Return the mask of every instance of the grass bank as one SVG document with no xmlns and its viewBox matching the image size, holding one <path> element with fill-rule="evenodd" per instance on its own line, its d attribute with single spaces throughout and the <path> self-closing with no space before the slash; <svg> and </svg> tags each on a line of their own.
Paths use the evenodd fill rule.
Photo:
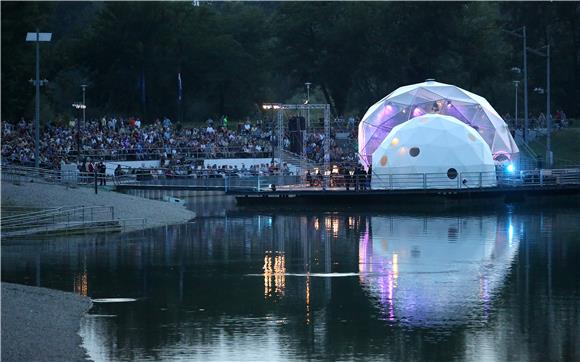
<svg viewBox="0 0 580 362">
<path fill-rule="evenodd" d="M 571 164 L 580 164 L 580 128 L 567 128 L 565 129 L 553 131 L 551 139 L 553 156 L 556 166 L 561 165 L 563 166 Z M 535 140 L 529 144 L 533 151 L 539 156 L 544 156 L 546 153 L 546 137 L 544 136 Z"/>
</svg>

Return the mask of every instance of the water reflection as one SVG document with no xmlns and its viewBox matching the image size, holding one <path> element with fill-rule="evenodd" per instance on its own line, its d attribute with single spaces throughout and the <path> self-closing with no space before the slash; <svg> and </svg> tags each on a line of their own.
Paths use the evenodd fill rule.
<svg viewBox="0 0 580 362">
<path fill-rule="evenodd" d="M 578 213 L 544 212 L 530 215 L 514 212 L 492 215 L 430 217 L 418 215 L 394 215 L 362 213 L 244 214 L 198 220 L 192 223 L 118 236 L 75 237 L 2 245 L 2 278 L 6 280 L 72 291 L 97 299 L 132 298 L 132 303 L 96 303 L 82 327 L 83 340 L 94 360 L 312 360 L 330 359 L 451 360 L 478 360 L 481 355 L 498 360 L 528 359 L 536 353 L 549 359 L 575 359 L 580 295 L 574 275 L 580 273 L 575 258 L 579 252 L 577 222 Z M 544 330 L 555 331 L 546 343 Z"/>
<path fill-rule="evenodd" d="M 425 217 L 373 217 L 369 219 L 359 245 L 359 266 L 361 282 L 374 298 L 384 319 L 417 326 L 433 326 L 440 325 L 448 327 L 452 324 L 487 320 L 492 298 L 501 286 L 511 266 L 519 244 L 519 238 L 513 235 L 513 226 L 509 220 L 509 226 L 495 216 L 439 218 Z"/>
<path fill-rule="evenodd" d="M 280 297 L 284 296 L 286 275 L 285 256 L 282 252 L 274 252 L 266 251 L 264 259 L 264 265 L 263 269 L 264 273 L 264 294 L 265 298 L 270 298 L 275 295 Z"/>
</svg>

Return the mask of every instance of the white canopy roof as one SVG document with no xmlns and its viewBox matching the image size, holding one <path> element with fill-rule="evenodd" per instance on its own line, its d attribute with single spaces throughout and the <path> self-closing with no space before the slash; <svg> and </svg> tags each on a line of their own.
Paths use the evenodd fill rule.
<svg viewBox="0 0 580 362">
<path fill-rule="evenodd" d="M 368 166 L 373 153 L 382 141 L 395 126 L 415 117 L 425 114 L 442 114 L 454 117 L 478 131 L 490 148 L 494 157 L 504 155 L 510 158 L 520 151 L 510 133 L 507 125 L 485 98 L 455 86 L 433 81 L 426 82 L 400 87 L 369 108 L 359 125 L 359 153 L 363 165 Z"/>
</svg>

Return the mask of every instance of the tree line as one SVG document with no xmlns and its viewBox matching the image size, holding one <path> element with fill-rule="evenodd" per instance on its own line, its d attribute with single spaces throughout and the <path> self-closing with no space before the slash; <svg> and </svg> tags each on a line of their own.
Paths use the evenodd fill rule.
<svg viewBox="0 0 580 362">
<path fill-rule="evenodd" d="M 41 77 L 50 80 L 41 90 L 42 119 L 58 120 L 76 116 L 71 104 L 82 99 L 81 84 L 87 84 L 87 116 L 113 115 L 138 116 L 148 120 L 166 116 L 187 121 L 226 115 L 234 118 L 257 114 L 265 102 L 303 101 L 305 92 L 304 82 L 312 82 L 311 101 L 329 103 L 335 115 L 362 115 L 370 105 L 398 87 L 432 78 L 459 86 L 485 96 L 501 114 L 514 112 L 514 80 L 521 76 L 511 70 L 515 67 L 522 68 L 522 40 L 508 32 L 526 25 L 529 48 L 540 48 L 549 40 L 552 52 L 552 109 L 564 109 L 569 116 L 580 114 L 580 4 L 543 2 L 259 2 L 187 2 L 1 2 L 2 33 L 1 100 L 2 120 L 32 118 L 34 113 L 34 86 L 28 81 L 34 77 L 35 46 L 24 41 L 27 31 L 53 32 L 52 43 L 41 43 Z M 545 58 L 528 52 L 529 109 L 537 114 L 545 109 L 545 96 L 532 91 L 537 88 L 546 88 Z"/>
</svg>

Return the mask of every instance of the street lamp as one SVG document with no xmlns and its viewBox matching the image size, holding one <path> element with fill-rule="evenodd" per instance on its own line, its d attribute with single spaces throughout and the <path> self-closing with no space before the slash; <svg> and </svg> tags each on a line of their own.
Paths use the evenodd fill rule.
<svg viewBox="0 0 580 362">
<path fill-rule="evenodd" d="M 36 62 L 35 67 L 36 77 L 34 84 L 36 89 L 35 94 L 35 148 L 34 152 L 35 158 L 35 167 L 38 168 L 40 159 L 39 158 L 39 145 L 40 103 L 40 87 L 41 83 L 40 79 L 40 61 L 39 42 L 51 42 L 52 33 L 40 33 L 37 28 L 36 32 L 28 32 L 26 38 L 26 42 L 36 42 Z"/>
<path fill-rule="evenodd" d="M 524 126 L 523 139 L 525 143 L 527 141 L 528 119 L 528 95 L 527 72 L 527 41 L 526 28 L 524 25 L 523 27 L 512 31 L 504 30 L 503 31 L 509 34 L 523 39 L 523 53 L 524 91 Z"/>
<path fill-rule="evenodd" d="M 308 104 L 310 103 L 310 87 L 312 83 L 311 82 L 307 82 L 305 83 L 307 90 L 307 98 L 305 103 Z M 308 105 L 307 109 L 307 113 L 306 128 L 309 129 L 310 127 L 310 108 Z"/>
<path fill-rule="evenodd" d="M 85 84 L 81 84 L 81 86 L 83 93 L 83 100 L 82 102 L 83 106 L 82 110 L 83 120 L 83 125 L 86 125 L 86 115 L 85 111 L 86 109 L 85 94 L 87 85 Z"/>
<path fill-rule="evenodd" d="M 76 126 L 77 124 L 77 161 L 80 162 L 80 158 L 81 154 L 80 150 L 81 146 L 80 129 L 80 120 L 77 119 Z M 84 104 L 84 100 L 83 99 L 83 103 L 76 102 L 72 104 L 73 108 L 77 109 L 82 109 L 83 113 L 83 118 L 85 113 L 86 105 Z"/>
<path fill-rule="evenodd" d="M 553 156 L 551 148 L 551 132 L 552 128 L 551 105 L 551 78 L 550 55 L 550 43 L 542 47 L 537 50 L 531 49 L 527 49 L 531 52 L 535 54 L 546 58 L 546 120 L 547 124 L 546 155 L 546 162 L 549 167 L 551 167 L 553 163 Z M 542 49 L 546 49 L 545 53 L 540 51 L 538 51 Z"/>
<path fill-rule="evenodd" d="M 518 124 L 518 88 L 520 81 L 516 80 L 514 80 L 513 83 L 515 87 L 515 130 L 517 136 Z"/>
<path fill-rule="evenodd" d="M 518 89 L 520 81 L 519 79 L 521 74 L 521 69 L 518 67 L 513 66 L 511 69 L 515 79 L 511 82 L 514 84 L 515 88 L 515 126 L 516 134 L 517 136 L 518 124 Z"/>
<path fill-rule="evenodd" d="M 302 133 L 302 147 L 301 154 L 302 160 L 303 162 L 306 158 L 306 148 L 307 132 L 310 128 L 310 90 L 311 82 L 307 82 L 305 83 L 307 90 L 307 97 L 306 101 L 307 107 L 307 111 L 305 129 Z"/>
</svg>

